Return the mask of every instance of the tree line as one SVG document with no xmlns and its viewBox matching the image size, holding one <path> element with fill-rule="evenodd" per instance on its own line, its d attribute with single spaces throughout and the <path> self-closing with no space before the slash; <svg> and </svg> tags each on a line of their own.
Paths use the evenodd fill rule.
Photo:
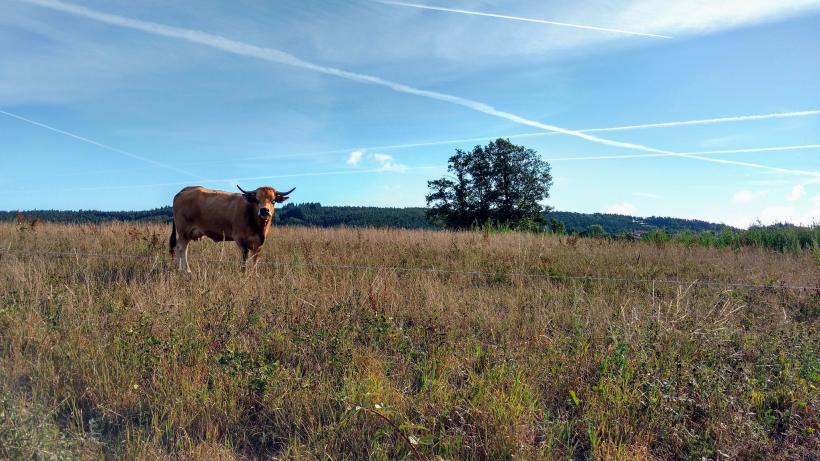
<svg viewBox="0 0 820 461">
<path fill-rule="evenodd" d="M 274 225 L 299 225 L 317 227 L 362 227 L 416 229 L 441 229 L 427 219 L 427 209 L 422 207 L 395 208 L 343 206 L 325 206 L 319 203 L 286 204 L 275 211 Z M 543 213 L 542 218 L 545 223 L 556 222 L 563 224 L 562 228 L 554 228 L 557 233 L 575 234 L 590 233 L 591 226 L 600 225 L 606 235 L 616 236 L 621 234 L 647 232 L 653 229 L 660 229 L 672 234 L 684 231 L 701 232 L 705 231 L 718 232 L 729 226 L 702 221 L 665 217 L 651 217 L 643 218 L 620 215 L 595 213 L 591 214 L 551 210 Z M 100 223 L 113 221 L 169 223 L 172 217 L 171 206 L 142 211 L 54 210 L 25 210 L 21 212 L 30 220 L 37 219 L 46 222 L 75 223 Z M 17 210 L 11 211 L 0 211 L 0 221 L 16 222 Z M 547 223 L 544 231 L 553 232 Z"/>
</svg>

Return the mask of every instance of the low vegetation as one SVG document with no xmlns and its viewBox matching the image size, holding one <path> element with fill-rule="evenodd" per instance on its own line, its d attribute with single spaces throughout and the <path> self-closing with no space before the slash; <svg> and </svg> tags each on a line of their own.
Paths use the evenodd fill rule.
<svg viewBox="0 0 820 461">
<path fill-rule="evenodd" d="M 800 251 L 820 248 L 820 226 L 816 225 L 803 227 L 783 224 L 767 226 L 758 225 L 746 230 L 735 229 L 728 226 L 695 220 L 655 217 L 640 218 L 628 216 L 607 214 L 589 214 L 555 211 L 550 211 L 544 215 L 544 224 L 533 228 L 536 232 L 597 237 L 639 239 L 656 242 L 674 242 L 690 245 L 736 248 L 747 246 L 783 251 Z M 286 204 L 274 217 L 274 224 L 292 226 L 423 229 L 428 231 L 437 228 L 425 218 L 425 208 L 334 207 L 316 203 Z M 113 222 L 158 223 L 169 223 L 172 216 L 170 206 L 151 210 L 134 212 L 62 211 L 39 210 L 24 212 L 0 212 L 0 222 L 16 220 L 22 226 L 33 226 L 42 221 L 59 223 L 98 224 Z M 510 231 L 507 226 L 492 226 L 494 231 Z"/>
<path fill-rule="evenodd" d="M 689 231 L 670 234 L 662 230 L 653 230 L 643 235 L 643 239 L 657 243 L 672 242 L 690 246 L 697 245 L 708 247 L 738 248 L 743 247 L 762 248 L 782 252 L 791 252 L 814 251 L 820 258 L 820 226 L 803 227 L 784 225 L 774 226 L 753 226 L 746 230 L 734 231 L 727 228 L 718 233 L 708 232 L 697 233 Z"/>
<path fill-rule="evenodd" d="M 35 227 L 4 223 L 0 225 L 0 459 L 118 458 L 253 459 L 263 458 L 336 459 L 815 459 L 818 452 L 820 364 L 820 268 L 813 250 L 778 252 L 741 245 L 721 248 L 656 241 L 627 241 L 512 232 L 461 232 L 278 227 L 265 249 L 256 275 L 239 273 L 236 249 L 231 244 L 199 243 L 191 247 L 192 277 L 170 271 L 166 245 L 169 227 L 155 224 L 76 225 L 41 223 Z M 395 268 L 437 268 L 441 271 L 399 270 Z"/>
</svg>

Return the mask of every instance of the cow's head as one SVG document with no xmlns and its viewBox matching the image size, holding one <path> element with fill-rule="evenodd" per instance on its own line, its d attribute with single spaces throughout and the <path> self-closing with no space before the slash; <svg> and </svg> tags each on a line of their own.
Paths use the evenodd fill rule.
<svg viewBox="0 0 820 461">
<path fill-rule="evenodd" d="M 274 212 L 275 203 L 281 203 L 287 200 L 289 195 L 295 188 L 283 193 L 277 191 L 273 188 L 269 187 L 260 187 L 253 191 L 246 191 L 237 185 L 237 188 L 242 192 L 244 197 L 255 209 L 255 214 L 259 216 L 262 220 L 267 220 L 271 218 Z"/>
</svg>

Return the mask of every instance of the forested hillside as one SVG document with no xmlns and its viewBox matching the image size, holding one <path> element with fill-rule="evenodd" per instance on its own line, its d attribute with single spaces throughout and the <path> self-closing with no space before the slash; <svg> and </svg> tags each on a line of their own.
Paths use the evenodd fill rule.
<svg viewBox="0 0 820 461">
<path fill-rule="evenodd" d="M 304 203 L 300 204 L 288 204 L 277 210 L 274 219 L 276 224 L 327 227 L 345 226 L 354 227 L 392 227 L 410 229 L 430 229 L 435 227 L 427 221 L 424 208 L 419 207 L 407 208 L 360 207 L 350 206 L 323 206 L 318 203 Z M 614 235 L 659 229 L 672 233 L 688 230 L 696 232 L 709 231 L 717 232 L 727 226 L 703 221 L 663 217 L 651 217 L 643 218 L 611 214 L 589 214 L 560 211 L 552 211 L 545 216 L 548 222 L 553 219 L 563 222 L 567 232 L 578 233 L 588 231 L 591 225 L 601 225 L 606 233 Z M 38 219 L 42 221 L 72 223 L 97 223 L 111 221 L 131 221 L 162 222 L 170 220 L 172 215 L 170 206 L 142 211 L 109 211 L 81 210 L 77 211 L 43 210 L 22 211 L 28 219 Z M 17 211 L 1 211 L 0 221 L 16 221 Z"/>
<path fill-rule="evenodd" d="M 561 211 L 554 211 L 547 214 L 547 219 L 555 219 L 564 223 L 568 232 L 581 232 L 589 230 L 590 226 L 597 224 L 601 225 L 607 233 L 615 235 L 631 232 L 647 231 L 653 229 L 662 229 L 672 233 L 688 230 L 696 232 L 709 231 L 718 232 L 727 226 L 723 224 L 710 223 L 705 221 L 666 217 L 659 217 L 653 216 L 643 218 L 623 215 L 595 213 L 591 214 Z"/>
</svg>

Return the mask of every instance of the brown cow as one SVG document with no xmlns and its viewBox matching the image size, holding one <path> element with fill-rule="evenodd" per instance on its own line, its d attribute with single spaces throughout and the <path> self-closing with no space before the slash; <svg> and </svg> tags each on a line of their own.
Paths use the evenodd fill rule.
<svg viewBox="0 0 820 461">
<path fill-rule="evenodd" d="M 235 241 L 241 250 L 242 260 L 241 266 L 244 271 L 249 254 L 255 268 L 259 254 L 268 234 L 276 203 L 283 203 L 295 188 L 283 193 L 277 191 L 271 187 L 260 187 L 254 191 L 248 192 L 237 186 L 242 193 L 232 193 L 195 186 L 185 188 L 175 195 L 173 202 L 173 219 L 172 230 L 169 242 L 169 249 L 175 264 L 182 270 L 190 273 L 187 262 L 187 244 L 206 236 L 215 241 Z"/>
</svg>

